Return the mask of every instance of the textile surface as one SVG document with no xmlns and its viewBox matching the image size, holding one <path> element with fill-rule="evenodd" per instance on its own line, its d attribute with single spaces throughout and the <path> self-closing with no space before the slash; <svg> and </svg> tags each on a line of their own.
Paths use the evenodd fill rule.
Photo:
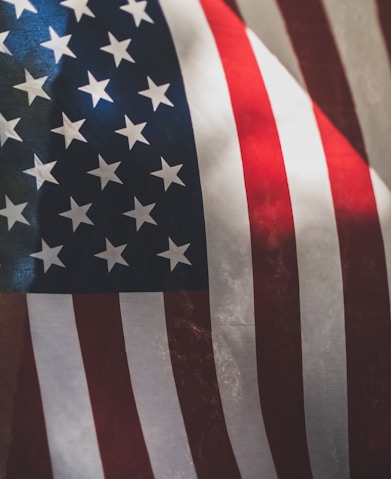
<svg viewBox="0 0 391 479">
<path fill-rule="evenodd" d="M 0 0 L 0 479 L 262 479 L 385 479 L 391 476 L 391 3 L 385 0 Z"/>
</svg>

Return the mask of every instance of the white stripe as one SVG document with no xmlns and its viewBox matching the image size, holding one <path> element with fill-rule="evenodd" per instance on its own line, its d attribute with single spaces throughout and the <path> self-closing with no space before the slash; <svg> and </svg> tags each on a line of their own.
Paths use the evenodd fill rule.
<svg viewBox="0 0 391 479">
<path fill-rule="evenodd" d="M 192 460 L 174 379 L 171 362 L 167 336 L 163 293 L 121 293 L 120 298 L 120 303 L 127 357 L 133 390 L 140 420 L 155 479 L 191 479 L 197 477 Z"/>
<path fill-rule="evenodd" d="M 304 394 L 307 437 L 314 479 L 349 478 L 347 404 L 346 359 L 345 342 L 343 288 L 338 238 L 325 156 L 310 99 L 304 91 L 267 50 L 252 32 L 248 31 L 249 37 L 256 55 L 267 89 L 276 121 L 285 163 L 292 204 L 296 237 L 300 292 Z"/>
<path fill-rule="evenodd" d="M 67 295 L 27 294 L 27 300 L 32 340 L 40 387 L 54 479 L 103 479 L 104 477 L 91 407 L 75 320 L 72 297 Z"/>
<path fill-rule="evenodd" d="M 247 26 L 259 37 L 270 52 L 277 56 L 278 60 L 282 63 L 300 84 L 304 87 L 305 83 L 295 52 L 282 15 L 280 9 L 275 0 L 237 0 L 240 11 Z"/>
<path fill-rule="evenodd" d="M 381 230 L 382 232 L 385 255 L 387 272 L 389 297 L 391 301 L 391 190 L 373 168 L 370 168 L 371 178 L 374 190 Z M 388 157 L 391 160 L 391 150 Z"/>
<path fill-rule="evenodd" d="M 389 293 L 391 298 L 391 133 L 391 68 L 385 43 L 379 25 L 377 9 L 374 0 L 365 0 L 358 2 L 354 0 L 323 0 L 324 4 L 337 45 L 351 90 L 371 167 L 371 175 L 384 242 L 389 286 Z"/>
<path fill-rule="evenodd" d="M 215 42 L 199 2 L 192 0 L 181 2 L 174 0 L 161 0 L 161 5 L 172 33 L 180 64 L 193 123 L 204 203 L 207 243 L 212 331 L 218 381 L 227 428 L 239 469 L 244 479 L 275 478 L 276 473 L 265 431 L 260 405 L 258 386 L 255 340 L 252 263 L 248 212 L 240 150 L 234 117 L 224 73 Z"/>
</svg>

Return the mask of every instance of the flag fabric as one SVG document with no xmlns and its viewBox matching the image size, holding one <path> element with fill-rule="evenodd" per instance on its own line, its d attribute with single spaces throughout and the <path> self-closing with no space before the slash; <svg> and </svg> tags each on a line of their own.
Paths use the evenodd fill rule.
<svg viewBox="0 0 391 479">
<path fill-rule="evenodd" d="M 0 0 L 0 478 L 9 479 L 233 478 L 310 479 L 383 479 L 391 476 L 391 136 L 391 7 L 386 0 L 185 0 Z"/>
</svg>

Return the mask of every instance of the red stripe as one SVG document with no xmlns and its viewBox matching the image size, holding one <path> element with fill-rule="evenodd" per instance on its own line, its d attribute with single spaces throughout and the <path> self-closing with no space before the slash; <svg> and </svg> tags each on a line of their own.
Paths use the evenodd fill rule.
<svg viewBox="0 0 391 479">
<path fill-rule="evenodd" d="M 241 478 L 227 432 L 219 391 L 215 367 L 211 331 L 209 301 L 208 292 L 192 292 L 165 292 L 164 298 L 168 337 L 172 364 L 179 399 L 195 467 L 199 479 L 219 478 L 230 479 Z"/>
<path fill-rule="evenodd" d="M 277 0 L 283 14 L 290 37 L 298 58 L 299 63 L 309 92 L 314 101 L 363 158 L 366 158 L 364 142 L 356 115 L 355 108 L 349 87 L 328 22 L 326 15 L 321 4 L 320 0 Z"/>
<path fill-rule="evenodd" d="M 285 170 L 277 130 L 265 87 L 243 25 L 232 12 L 220 2 L 203 0 L 202 3 L 218 46 L 230 92 L 241 148 L 249 212 L 253 258 L 254 290 L 259 388 L 264 421 L 279 479 L 310 478 L 311 474 L 306 440 L 303 391 L 298 275 L 293 218 Z"/>
<path fill-rule="evenodd" d="M 335 209 L 342 260 L 345 309 L 347 354 L 350 461 L 352 478 L 391 477 L 391 374 L 391 328 L 387 278 L 383 243 L 372 185 L 367 165 L 320 110 L 317 106 L 315 110 L 326 154 Z"/>
<path fill-rule="evenodd" d="M 144 479 L 153 478 L 151 467 L 135 404 L 126 356 L 118 295 L 112 294 L 100 295 L 74 295 L 74 302 L 76 321 L 95 423 L 102 461 L 106 479 Z"/>
<path fill-rule="evenodd" d="M 391 59 L 391 4 L 390 0 L 377 0 L 379 19 L 382 29 L 385 41 L 387 46 L 389 56 Z"/>
<path fill-rule="evenodd" d="M 0 477 L 7 479 L 27 478 L 32 479 L 53 479 L 41 398 L 31 338 L 25 294 L 0 294 L 0 325 L 1 329 L 0 342 L 0 382 L 1 386 L 0 395 L 1 459 Z M 6 471 L 3 476 L 3 467 L 6 459 Z M 3 455 L 8 455 L 7 460 Z"/>
</svg>

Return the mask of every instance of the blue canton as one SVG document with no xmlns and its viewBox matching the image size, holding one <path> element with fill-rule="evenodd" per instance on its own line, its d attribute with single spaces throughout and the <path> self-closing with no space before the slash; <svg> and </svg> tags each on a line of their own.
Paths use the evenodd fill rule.
<svg viewBox="0 0 391 479">
<path fill-rule="evenodd" d="M 85 293 L 131 291 L 198 290 L 207 289 L 207 265 L 201 189 L 192 128 L 178 61 L 167 25 L 157 1 L 113 0 L 0 0 L 0 290 L 9 292 Z"/>
</svg>

